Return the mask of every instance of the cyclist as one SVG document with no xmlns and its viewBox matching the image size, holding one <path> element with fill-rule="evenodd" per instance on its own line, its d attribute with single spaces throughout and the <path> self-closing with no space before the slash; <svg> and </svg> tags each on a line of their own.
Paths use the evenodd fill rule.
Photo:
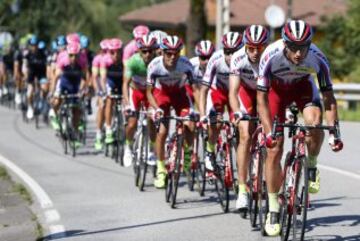
<svg viewBox="0 0 360 241">
<path fill-rule="evenodd" d="M 138 50 L 136 43 L 136 40 L 141 37 L 148 34 L 150 31 L 148 27 L 143 25 L 137 25 L 133 30 L 133 35 L 134 39 L 129 42 L 124 48 L 123 55 L 123 62 L 124 62 L 137 52 Z"/>
<path fill-rule="evenodd" d="M 29 52 L 24 56 L 23 61 L 23 68 L 25 73 L 25 77 L 27 81 L 27 118 L 32 119 L 34 115 L 33 104 L 33 96 L 35 88 L 40 88 L 41 92 L 41 98 L 44 98 L 48 91 L 46 76 L 46 66 L 47 58 L 44 52 L 39 50 L 38 46 L 39 40 L 35 35 L 30 38 L 28 42 L 29 48 Z"/>
<path fill-rule="evenodd" d="M 176 36 L 166 36 L 161 44 L 164 54 L 152 60 L 148 66 L 147 79 L 147 97 L 150 104 L 154 109 L 154 115 L 155 119 L 159 119 L 163 116 L 170 116 L 170 106 L 175 109 L 176 115 L 183 116 L 189 115 L 192 104 L 185 88 L 185 84 L 193 81 L 194 77 L 193 72 L 193 68 L 190 62 L 186 57 L 180 56 L 180 51 L 183 46 L 182 40 Z M 156 188 L 164 188 L 166 176 L 165 159 L 165 142 L 168 131 L 168 122 L 161 122 L 159 131 L 156 136 L 157 172 L 157 177 L 154 183 Z M 185 122 L 185 142 L 184 147 L 185 151 L 184 156 L 184 167 L 185 171 L 189 170 L 191 161 L 192 134 L 194 129 L 193 123 L 189 122 Z"/>
<path fill-rule="evenodd" d="M 95 150 L 99 151 L 101 150 L 103 146 L 102 139 L 102 128 L 104 124 L 104 103 L 103 99 L 105 91 L 105 86 L 104 89 L 102 85 L 100 82 L 100 70 L 102 59 L 106 56 L 108 49 L 108 45 L 109 39 L 103 39 L 100 43 L 100 51 L 94 58 L 92 64 L 92 82 L 98 97 L 97 100 L 97 104 L 98 108 L 96 118 L 96 126 L 97 126 L 96 130 L 95 145 L 94 143 Z"/>
<path fill-rule="evenodd" d="M 330 74 L 328 61 L 322 52 L 311 42 L 313 35 L 311 26 L 307 23 L 301 20 L 293 20 L 285 24 L 282 30 L 282 39 L 268 46 L 261 57 L 259 69 L 259 75 L 257 85 L 257 102 L 259 115 L 267 137 L 266 142 L 268 147 L 266 162 L 266 175 L 269 204 L 269 212 L 267 216 L 265 228 L 268 235 L 273 236 L 278 235 L 280 231 L 278 193 L 282 182 L 280 161 L 283 151 L 283 143 L 284 141 L 282 129 L 276 130 L 277 137 L 274 141 L 271 137 L 272 122 L 274 117 L 278 116 L 280 122 L 285 122 L 285 107 L 295 101 L 300 111 L 302 111 L 305 124 L 312 125 L 322 124 L 322 110 L 320 100 L 319 93 L 312 75 L 316 73 L 318 80 L 318 84 L 322 93 L 324 103 L 325 115 L 328 125 L 334 125 L 336 120 L 338 120 L 336 102 L 332 88 L 332 83 Z M 309 185 L 309 193 L 318 193 L 320 185 L 319 173 L 316 167 L 317 159 L 324 137 L 324 132 L 319 130 L 309 131 L 307 138 L 309 174 L 310 178 Z M 339 139 L 335 140 L 332 134 L 329 143 L 333 151 L 338 151 L 342 149 L 342 141 Z"/>
<path fill-rule="evenodd" d="M 246 187 L 248 168 L 248 161 L 250 157 L 249 152 L 251 144 L 251 136 L 255 129 L 255 124 L 248 122 L 239 122 L 238 119 L 244 114 L 256 116 L 256 83 L 258 75 L 260 57 L 262 53 L 269 41 L 269 31 L 264 27 L 260 25 L 250 25 L 244 32 L 243 41 L 245 45 L 233 55 L 230 66 L 229 91 L 229 100 L 231 108 L 234 114 L 234 120 L 239 132 L 239 140 L 237 150 L 237 160 L 239 187 L 239 191 L 238 198 L 236 202 L 236 208 L 240 211 L 244 211 L 248 210 L 248 195 Z"/>
<path fill-rule="evenodd" d="M 55 77 L 56 83 L 56 89 L 51 90 L 54 94 L 53 105 L 53 109 L 57 115 L 61 102 L 60 95 L 64 93 L 71 94 L 76 94 L 81 92 L 85 85 L 85 76 L 87 65 L 85 59 L 79 57 L 80 51 L 80 43 L 72 42 L 67 45 L 66 50 L 67 55 L 65 55 L 60 59 L 58 59 L 56 73 Z M 78 130 L 80 122 L 81 111 L 78 107 L 73 109 L 74 120 L 73 124 L 75 128 L 73 129 Z M 60 130 L 60 125 L 58 115 L 52 120 L 52 124 L 55 130 Z M 78 147 L 82 144 L 77 140 L 75 143 L 75 147 Z"/>
<path fill-rule="evenodd" d="M 12 44 L 11 42 L 8 43 L 4 44 L 2 47 L 2 53 L 0 57 L 0 66 L 1 70 L 0 70 L 2 77 L 2 79 L 0 75 L 0 97 L 3 95 L 7 95 L 9 91 L 8 86 L 10 80 L 11 82 L 11 77 L 13 74 L 13 65 L 14 63 L 13 58 L 14 56 Z"/>
<path fill-rule="evenodd" d="M 230 113 L 228 96 L 228 92 L 230 68 L 230 61 L 233 54 L 242 47 L 242 34 L 235 32 L 229 32 L 224 35 L 222 39 L 223 49 L 216 51 L 209 60 L 203 79 L 200 91 L 200 109 L 201 121 L 205 128 L 207 123 L 215 118 L 218 118 L 218 114 L 223 114 L 225 105 Z M 210 123 L 209 134 L 209 138 L 206 144 L 206 149 L 205 166 L 209 171 L 213 171 L 212 160 L 214 159 L 215 145 L 219 132 L 219 126 Z"/>
<path fill-rule="evenodd" d="M 123 85 L 123 98 L 125 109 L 135 113 L 140 110 L 142 103 L 147 109 L 149 105 L 146 96 L 146 86 L 147 66 L 155 56 L 155 50 L 157 47 L 156 39 L 151 35 L 145 35 L 142 37 L 137 39 L 137 45 L 139 52 L 135 54 L 129 59 L 127 61 L 125 65 L 125 73 Z M 137 119 L 136 115 L 129 115 L 126 130 L 126 143 L 124 155 L 124 166 L 130 166 L 132 162 L 132 145 L 133 139 L 137 126 Z M 154 149 L 156 131 L 151 119 L 149 119 L 150 148 L 149 159 L 152 161 L 156 159 L 153 149 Z"/>
<path fill-rule="evenodd" d="M 160 46 L 161 46 L 162 41 L 167 35 L 167 33 L 163 31 L 159 30 L 155 30 L 151 32 L 151 35 L 155 37 L 157 42 L 157 47 L 155 53 L 156 51 L 156 56 L 161 56 L 162 54 L 162 50 Z"/>
<path fill-rule="evenodd" d="M 122 49 L 122 40 L 115 38 L 109 40 L 108 45 L 108 54 L 102 59 L 100 72 L 102 88 L 104 90 L 106 90 L 106 95 L 117 94 L 121 94 L 122 90 L 123 74 Z M 113 131 L 111 127 L 112 121 L 112 113 L 114 101 L 110 98 L 107 98 L 105 102 L 105 143 L 110 144 L 114 142 Z"/>
<path fill-rule="evenodd" d="M 191 58 L 190 61 L 192 64 L 194 68 L 195 83 L 199 84 L 202 80 L 206 70 L 206 68 L 210 58 L 215 51 L 215 48 L 211 41 L 207 40 L 203 40 L 199 42 L 198 42 L 196 46 L 195 47 L 195 51 L 196 57 Z M 199 98 L 200 86 L 198 85 L 197 84 L 194 93 L 194 100 L 196 108 L 199 109 Z M 187 86 L 188 92 L 192 92 L 192 89 Z"/>
</svg>

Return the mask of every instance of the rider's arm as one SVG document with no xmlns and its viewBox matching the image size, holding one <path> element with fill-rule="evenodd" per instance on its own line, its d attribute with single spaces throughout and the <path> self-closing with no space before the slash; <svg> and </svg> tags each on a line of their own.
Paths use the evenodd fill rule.
<svg viewBox="0 0 360 241">
<path fill-rule="evenodd" d="M 199 102 L 199 111 L 201 116 L 206 116 L 206 101 L 209 87 L 206 85 L 201 85 L 200 89 Z"/>
<path fill-rule="evenodd" d="M 257 108 L 261 122 L 265 131 L 267 134 L 271 132 L 272 126 L 271 116 L 270 111 L 268 97 L 268 92 L 263 91 L 258 89 L 257 92 Z"/>
<path fill-rule="evenodd" d="M 125 64 L 124 67 L 124 73 L 122 89 L 123 97 L 124 104 L 127 105 L 129 104 L 129 86 L 131 79 L 132 74 L 131 70 L 131 66 L 130 66 L 127 64 Z M 129 63 L 128 61 L 127 63 Z"/>
<path fill-rule="evenodd" d="M 106 67 L 101 67 L 100 70 L 100 83 L 102 91 L 106 91 L 106 81 L 107 71 Z"/>
<path fill-rule="evenodd" d="M 240 110 L 240 105 L 238 97 L 238 94 L 240 86 L 240 76 L 234 74 L 230 74 L 229 81 L 229 98 L 230 106 L 233 112 L 236 112 Z"/>
<path fill-rule="evenodd" d="M 332 126 L 334 125 L 336 120 L 338 120 L 337 105 L 337 103 L 333 91 L 326 91 L 322 93 L 323 97 L 324 106 L 325 112 L 325 116 L 327 123 L 327 124 Z"/>
<path fill-rule="evenodd" d="M 155 110 L 159 108 L 159 106 L 158 106 L 154 96 L 153 95 L 152 90 L 153 92 L 153 87 L 149 85 L 148 85 L 146 89 L 146 95 L 150 105 L 155 109 Z"/>
<path fill-rule="evenodd" d="M 153 60 L 148 66 L 147 70 L 147 74 L 146 85 L 147 85 L 146 90 L 146 95 L 149 102 L 150 106 L 152 106 L 155 110 L 159 108 L 159 107 L 153 94 L 153 90 L 155 83 L 155 79 L 153 74 L 156 70 L 156 66 L 155 65 L 159 63 L 157 62 L 153 62 L 156 60 Z"/>
<path fill-rule="evenodd" d="M 201 83 L 199 101 L 199 109 L 201 117 L 206 116 L 206 103 L 208 92 L 209 89 L 216 73 L 216 59 L 213 55 L 209 60 L 207 67 L 202 80 Z"/>
<path fill-rule="evenodd" d="M 51 85 L 50 87 L 51 93 L 54 93 L 55 91 L 55 87 L 56 89 L 57 82 L 60 77 L 62 73 L 62 69 L 59 67 L 57 67 L 55 71 L 55 73 L 52 83 L 51 81 Z"/>
</svg>

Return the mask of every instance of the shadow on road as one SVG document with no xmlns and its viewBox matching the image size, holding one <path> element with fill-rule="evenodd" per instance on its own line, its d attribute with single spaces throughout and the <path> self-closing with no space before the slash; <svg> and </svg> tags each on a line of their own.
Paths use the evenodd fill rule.
<svg viewBox="0 0 360 241">
<path fill-rule="evenodd" d="M 333 226 L 342 227 L 354 227 L 360 225 L 360 215 L 340 215 L 338 216 L 332 216 L 315 218 L 307 220 L 306 231 L 307 232 L 311 231 L 316 228 L 319 227 L 335 227 Z M 357 240 L 360 240 L 360 237 L 359 235 Z"/>
<path fill-rule="evenodd" d="M 195 219 L 200 219 L 207 218 L 215 216 L 224 215 L 223 211 L 218 213 L 215 213 L 203 215 L 194 216 L 179 218 L 165 220 L 152 222 L 148 223 L 136 224 L 127 226 L 112 228 L 100 230 L 91 231 L 79 230 L 71 230 L 67 231 L 64 233 L 59 233 L 53 234 L 39 239 L 36 241 L 54 240 L 59 239 L 63 239 L 67 237 L 77 237 L 102 233 L 112 232 L 125 230 L 134 229 L 151 226 L 164 224 L 176 222 L 180 222 Z"/>
</svg>

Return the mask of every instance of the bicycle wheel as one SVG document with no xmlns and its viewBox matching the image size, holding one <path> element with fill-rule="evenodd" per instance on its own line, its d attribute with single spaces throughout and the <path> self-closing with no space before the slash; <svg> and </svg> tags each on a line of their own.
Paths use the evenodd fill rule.
<svg viewBox="0 0 360 241">
<path fill-rule="evenodd" d="M 147 169 L 148 165 L 147 163 L 148 157 L 148 138 L 146 130 L 146 127 L 143 127 L 143 131 L 141 140 L 140 157 L 140 169 L 139 189 L 140 191 L 144 191 L 145 182 L 147 173 Z"/>
<path fill-rule="evenodd" d="M 261 193 L 261 183 L 259 179 L 259 172 L 260 174 L 259 168 L 258 152 L 256 151 L 251 154 L 251 158 L 249 164 L 249 171 L 248 169 L 249 175 L 249 209 L 250 223 L 252 228 L 256 227 L 257 218 L 259 210 L 259 193 Z"/>
<path fill-rule="evenodd" d="M 290 198 L 291 192 L 290 194 L 291 189 L 289 188 L 290 180 L 293 179 L 293 175 L 290 171 L 292 168 L 291 164 L 292 162 L 292 157 L 291 152 L 287 152 L 285 160 L 284 165 L 283 177 L 282 192 L 280 195 L 282 201 L 280 204 L 280 214 L 281 236 L 281 240 L 283 241 L 287 241 L 289 237 L 290 230 L 292 221 L 292 216 Z"/>
<path fill-rule="evenodd" d="M 173 135 L 166 142 L 166 156 L 168 160 L 167 165 L 167 173 L 165 185 L 165 201 L 169 203 L 172 195 L 173 189 L 173 180 L 172 176 L 175 168 L 175 164 L 177 152 L 176 145 L 176 137 L 177 136 Z"/>
<path fill-rule="evenodd" d="M 200 187 L 199 192 L 200 196 L 204 196 L 205 191 L 206 187 L 206 171 L 204 159 L 205 159 L 206 152 L 206 141 L 204 137 L 200 134 L 201 138 L 200 139 L 202 140 L 201 145 L 198 145 L 198 154 L 200 154 L 201 155 L 199 159 L 199 170 L 201 177 Z"/>
<path fill-rule="evenodd" d="M 200 190 L 201 186 L 201 171 L 200 167 L 198 151 L 199 141 L 199 135 L 195 135 L 193 147 L 194 148 L 191 157 L 191 165 L 190 172 L 191 173 L 187 174 L 188 183 L 188 187 L 190 191 L 194 191 L 194 187 L 196 184 L 196 189 L 199 190 Z"/>
<path fill-rule="evenodd" d="M 121 112 L 119 111 L 117 111 L 117 119 L 116 138 L 115 147 L 116 151 L 115 158 L 115 162 L 121 164 L 119 165 L 124 166 L 123 159 L 124 151 L 125 135 L 125 131 L 123 117 Z"/>
<path fill-rule="evenodd" d="M 216 157 L 215 176 L 216 176 L 215 181 L 215 188 L 219 199 L 219 203 L 220 203 L 222 209 L 225 213 L 229 211 L 229 188 L 226 186 L 225 181 L 225 162 L 224 164 L 225 154 L 223 148 L 222 148 L 217 152 Z"/>
<path fill-rule="evenodd" d="M 258 209 L 259 223 L 262 235 L 265 236 L 267 235 L 265 230 L 266 216 L 269 210 L 269 204 L 266 183 L 264 179 L 265 175 L 264 170 L 264 166 L 266 158 L 266 151 L 265 147 L 261 147 L 258 152 L 259 155 L 258 160 L 258 181 L 257 179 L 258 185 L 257 183 L 258 191 Z"/>
<path fill-rule="evenodd" d="M 141 133 L 136 133 L 135 136 L 135 140 L 133 146 L 133 157 L 134 155 L 133 162 L 133 167 L 135 182 L 135 186 L 138 187 L 141 173 L 140 159 L 140 155 L 139 151 L 141 150 L 141 141 L 142 137 Z"/>
<path fill-rule="evenodd" d="M 177 195 L 178 188 L 180 175 L 181 175 L 181 161 L 183 157 L 183 138 L 182 136 L 178 136 L 176 144 L 177 144 L 176 151 L 175 167 L 173 172 L 172 175 L 172 182 L 173 186 L 172 189 L 171 204 L 171 208 L 175 208 Z"/>
<path fill-rule="evenodd" d="M 293 202 L 293 220 L 292 229 L 293 240 L 304 240 L 304 236 L 306 225 L 307 216 L 308 200 L 308 171 L 306 159 L 307 158 L 303 157 L 295 161 L 295 180 L 294 191 L 292 196 Z"/>
</svg>

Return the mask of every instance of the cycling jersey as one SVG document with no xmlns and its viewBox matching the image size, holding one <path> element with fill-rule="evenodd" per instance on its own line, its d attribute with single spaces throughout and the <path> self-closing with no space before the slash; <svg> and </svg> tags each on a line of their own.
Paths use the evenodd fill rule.
<svg viewBox="0 0 360 241">
<path fill-rule="evenodd" d="M 270 87 L 273 83 L 285 87 L 290 86 L 304 79 L 308 79 L 312 74 L 316 74 L 318 79 L 318 83 L 321 91 L 332 90 L 332 84 L 329 67 L 329 62 L 321 51 L 312 43 L 306 57 L 299 65 L 292 64 L 285 56 L 284 52 L 285 44 L 281 39 L 266 48 L 260 60 L 259 75 L 257 86 L 258 89 L 264 91 L 268 91 Z"/>
<path fill-rule="evenodd" d="M 203 79 L 202 84 L 209 86 L 213 89 L 219 89 L 228 91 L 229 83 L 229 79 L 230 67 L 226 64 L 225 60 L 225 56 L 223 52 L 223 50 L 217 50 L 212 56 L 209 60 Z"/>
<path fill-rule="evenodd" d="M 320 50 L 313 44 L 311 44 L 307 55 L 303 61 L 297 65 L 291 63 L 286 57 L 284 51 L 285 46 L 283 40 L 278 40 L 266 48 L 260 60 L 259 73 L 259 77 L 257 83 L 257 89 L 261 91 L 269 92 L 269 105 L 272 118 L 278 116 L 280 122 L 285 121 L 285 108 L 293 102 L 295 101 L 300 110 L 311 105 L 321 107 L 319 92 L 312 75 L 310 74 L 317 74 L 319 87 L 321 91 L 332 90 L 332 84 L 329 69 L 329 64 L 326 58 Z"/>
<path fill-rule="evenodd" d="M 134 39 L 130 41 L 124 48 L 123 54 L 123 58 L 122 58 L 124 63 L 132 56 L 138 51 L 138 48 L 136 44 L 136 42 Z"/>
<path fill-rule="evenodd" d="M 40 82 L 41 79 L 46 78 L 46 66 L 47 58 L 44 52 L 38 50 L 38 51 L 33 52 L 29 51 L 24 57 L 23 63 L 27 64 L 26 65 L 26 69 L 28 70 L 28 80 L 27 78 L 28 83 L 33 83 L 36 77 Z"/>
<path fill-rule="evenodd" d="M 66 91 L 67 93 L 72 94 L 78 93 L 80 85 L 82 79 L 84 79 L 84 71 L 86 70 L 87 64 L 84 60 L 85 59 L 80 59 L 80 58 L 76 60 L 75 64 L 71 64 L 69 56 L 67 55 L 68 56 L 63 56 L 57 63 L 57 68 L 61 69 L 63 71 L 62 72 L 56 87 L 55 95 L 58 95 Z"/>
<path fill-rule="evenodd" d="M 116 93 L 121 93 L 122 91 L 123 70 L 123 65 L 122 61 L 116 62 L 115 62 L 109 54 L 106 54 L 102 60 L 100 66 L 102 69 L 106 69 L 106 77 L 107 93 L 109 94 L 114 91 L 118 92 Z"/>
<path fill-rule="evenodd" d="M 131 78 L 131 83 L 130 85 L 135 88 L 141 90 L 146 90 L 147 67 L 141 56 L 138 53 L 134 55 L 129 59 L 127 61 L 125 64 L 126 68 L 125 76 L 128 78 Z"/>
<path fill-rule="evenodd" d="M 190 59 L 190 61 L 194 68 L 194 74 L 195 82 L 198 83 L 202 81 L 204 74 L 206 69 L 202 69 L 200 68 L 200 64 L 199 57 L 194 57 Z"/>
<path fill-rule="evenodd" d="M 166 116 L 170 114 L 170 106 L 173 106 L 176 112 L 176 114 L 182 116 L 188 114 L 191 106 L 192 108 L 192 102 L 186 91 L 185 86 L 186 83 L 192 83 L 194 78 L 193 68 L 189 60 L 185 57 L 181 56 L 177 61 L 175 69 L 170 71 L 165 68 L 163 61 L 163 56 L 159 56 L 152 60 L 148 66 L 147 81 L 148 85 L 154 86 L 154 90 L 153 93 L 156 101 L 159 107 L 164 110 Z"/>
</svg>

